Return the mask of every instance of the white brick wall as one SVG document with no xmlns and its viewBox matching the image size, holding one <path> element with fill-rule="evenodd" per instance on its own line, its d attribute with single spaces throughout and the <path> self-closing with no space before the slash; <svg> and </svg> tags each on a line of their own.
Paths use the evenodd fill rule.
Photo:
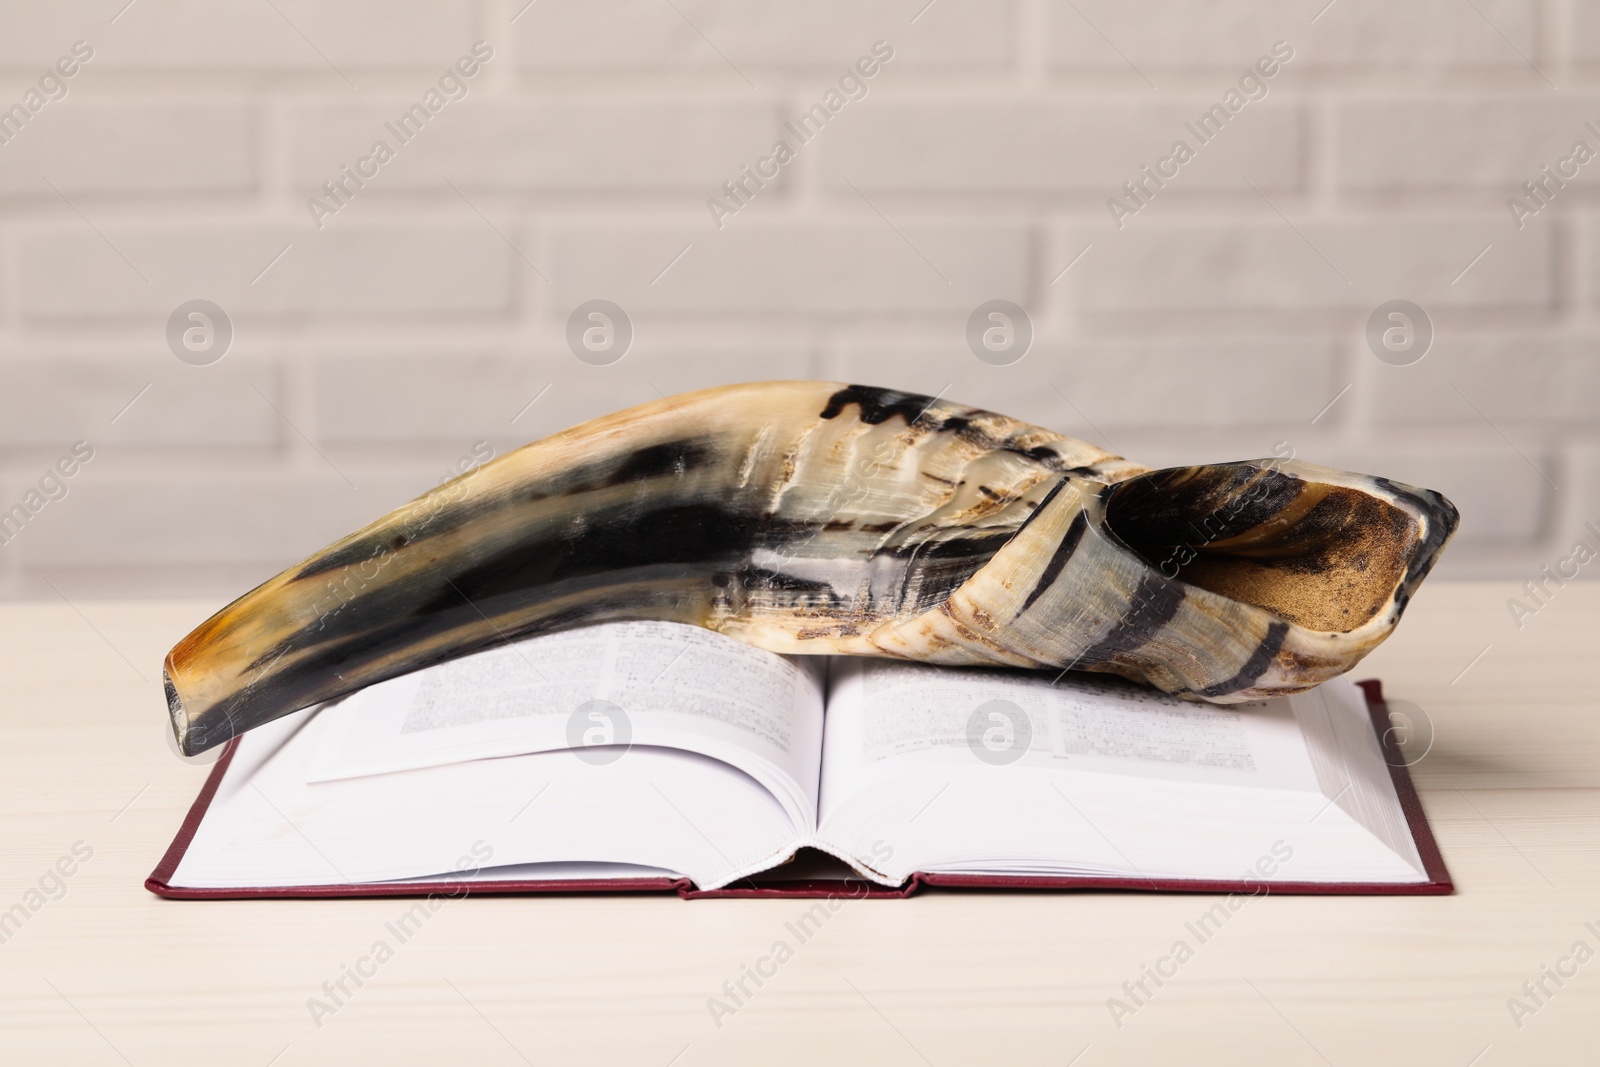
<svg viewBox="0 0 1600 1067">
<path fill-rule="evenodd" d="M 713 75 L 715 85 L 735 81 L 748 89 L 738 71 L 765 76 L 776 70 L 840 69 L 880 38 L 894 41 L 916 37 L 917 47 L 895 61 L 922 68 L 985 70 L 1000 78 L 1018 47 L 1015 0 L 950 5 L 934 19 L 931 14 L 908 26 L 927 0 L 912 4 L 890 0 L 821 0 L 801 6 L 779 0 L 678 0 L 671 5 L 648 0 L 596 0 L 592 3 L 539 5 L 531 9 L 512 26 L 520 70 L 535 77 L 552 73 L 611 76 L 676 71 Z M 511 0 L 513 16 L 525 0 Z"/>
<path fill-rule="evenodd" d="M 1293 0 L 1212 0 L 1206 4 L 1175 0 L 1054 0 L 1049 5 L 1051 65 L 1066 74 L 1098 66 L 1126 70 L 1130 64 L 1168 76 L 1184 70 L 1241 68 L 1276 39 L 1307 45 L 1302 63 L 1319 69 L 1355 71 L 1385 80 L 1454 68 L 1496 71 L 1525 66 L 1517 51 L 1530 56 L 1540 50 L 1540 21 L 1554 18 L 1561 7 L 1532 0 L 1475 0 L 1471 5 L 1450 0 L 1414 0 L 1400 5 L 1388 0 L 1338 0 L 1337 12 L 1324 0 L 1310 5 Z"/>
<path fill-rule="evenodd" d="M 1599 153 L 1600 9 L 1571 0 L 1340 0 L 1328 7 L 1299 0 L 870 0 L 826 2 L 425 0 L 167 0 L 18 3 L 0 1 L 0 112 L 52 95 L 0 148 L 0 508 L 10 508 L 80 439 L 96 454 L 0 553 L 0 596 L 232 594 L 436 482 L 483 440 L 501 452 L 585 418 L 687 388 L 756 378 L 832 377 L 945 394 L 1086 436 L 1155 466 L 1265 455 L 1286 440 L 1303 459 L 1386 474 L 1446 491 L 1465 513 L 1444 573 L 1525 575 L 1565 551 L 1585 519 L 1600 521 L 1600 160 L 1587 165 L 1519 228 L 1506 202 L 1583 140 Z M 319 227 L 306 202 L 357 160 L 480 39 L 494 56 Z M 1437 329 L 1432 351 L 1412 367 L 1380 363 L 1363 340 L 1367 315 L 1396 297 L 1421 303 Z M 580 363 L 564 343 L 567 314 L 591 298 L 616 300 L 634 320 L 633 348 L 610 367 Z M 1020 363 L 990 367 L 966 349 L 966 316 L 993 297 L 1026 307 L 1037 338 Z M 221 362 L 192 367 L 167 349 L 166 317 L 197 297 L 224 307 L 235 335 Z M 894 51 L 820 132 L 802 145 L 788 129 L 881 39 Z M 1207 144 L 1187 130 L 1281 40 L 1294 52 Z M 796 156 L 719 226 L 706 204 L 781 138 Z M 1183 138 L 1197 153 L 1118 226 L 1106 204 Z M 40 78 L 81 39 L 94 49 L 61 92 Z"/>
<path fill-rule="evenodd" d="M 107 67 L 165 75 L 214 74 L 231 70 L 328 73 L 330 64 L 357 71 L 393 70 L 453 61 L 457 43 L 481 34 L 481 13 L 475 0 L 344 0 L 336 5 L 309 0 L 274 0 L 270 5 L 247 0 L 163 0 L 158 13 L 123 11 L 126 0 L 63 0 L 45 6 L 12 1 L 4 5 L 4 34 L 0 36 L 0 64 L 32 70 L 78 37 L 106 47 L 93 62 Z"/>
<path fill-rule="evenodd" d="M 1202 97 L 1157 105 L 1136 102 L 1058 103 L 1006 100 L 971 101 L 959 95 L 943 94 L 949 98 L 925 102 L 876 101 L 830 140 L 822 164 L 823 180 L 830 193 L 848 193 L 850 184 L 872 193 L 940 193 L 988 196 L 1085 197 L 1097 205 L 1167 148 L 1184 121 L 1211 104 Z M 1236 192 L 1241 171 L 1268 191 L 1303 188 L 1304 124 L 1300 109 L 1273 104 L 1225 145 L 1184 168 L 1182 182 L 1174 184 L 1173 193 Z"/>
<path fill-rule="evenodd" d="M 249 195 L 257 183 L 255 114 L 246 100 L 201 100 L 170 97 L 148 102 L 85 100 L 69 96 L 48 106 L 5 150 L 5 168 L 0 170 L 0 194 L 10 197 L 56 198 L 51 183 L 67 196 L 174 195 L 217 194 Z M 86 79 L 95 73 L 92 64 L 73 79 Z M 16 99 L 3 97 L 8 108 Z"/>
<path fill-rule="evenodd" d="M 312 316 L 355 320 L 372 317 L 416 320 L 429 316 L 508 316 L 513 313 L 516 255 L 491 229 L 461 222 L 370 224 L 353 218 L 329 220 L 323 232 L 286 223 L 269 226 L 229 223 L 165 225 L 147 219 L 134 224 L 100 223 L 93 227 L 64 215 L 55 224 L 16 228 L 17 270 L 21 279 L 19 309 L 22 322 L 59 320 L 97 322 L 144 315 L 163 327 L 167 314 L 192 293 L 206 293 L 248 329 L 252 316 L 292 319 Z M 298 241 L 279 264 L 261 275 L 277 254 Z"/>
</svg>

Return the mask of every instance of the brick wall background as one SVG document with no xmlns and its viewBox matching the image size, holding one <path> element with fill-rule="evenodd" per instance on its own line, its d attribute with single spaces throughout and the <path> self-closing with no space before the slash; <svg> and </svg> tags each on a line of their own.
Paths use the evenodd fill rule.
<svg viewBox="0 0 1600 1067">
<path fill-rule="evenodd" d="M 1227 0 L 828 0 L 801 5 L 710 0 L 134 0 L 0 4 L 0 109 L 44 101 L 0 147 L 0 509 L 19 502 L 79 439 L 95 453 L 0 551 L 0 597 L 233 594 L 434 484 L 485 440 L 500 452 L 588 417 L 688 388 L 754 378 L 828 376 L 941 394 L 1047 424 L 1156 466 L 1261 456 L 1288 441 L 1299 457 L 1439 488 L 1461 505 L 1465 524 L 1440 573 L 1531 576 L 1600 516 L 1600 225 L 1593 162 L 1539 203 L 1521 190 L 1600 129 L 1600 9 L 1574 0 L 1296 0 L 1292 3 Z M 995 297 L 1023 306 L 1036 333 L 1026 357 L 1006 367 L 979 361 L 965 341 L 968 315 Z M 582 362 L 567 348 L 567 316 L 593 297 L 619 303 L 636 332 L 625 358 L 604 367 Z M 1369 314 L 1391 298 L 1421 305 L 1436 333 L 1426 357 L 1403 367 L 1379 360 L 1363 336 Z M 198 297 L 221 306 L 235 333 L 223 359 L 198 367 L 175 358 L 165 332 L 173 309 Z M 385 130 L 481 39 L 494 54 L 407 144 Z M 894 54 L 808 143 L 783 127 L 818 102 L 881 40 Z M 795 157 L 720 226 L 706 202 L 781 139 Z M 1195 156 L 1119 226 L 1106 202 L 1182 138 Z M 1208 144 L 1186 130 L 1281 40 L 1293 55 L 1258 83 Z M 336 213 L 315 219 L 306 202 L 384 138 L 396 152 Z M 69 80 L 45 76 L 81 40 L 94 51 Z M 1519 225 L 1506 201 L 1520 193 L 1531 212 Z"/>
</svg>

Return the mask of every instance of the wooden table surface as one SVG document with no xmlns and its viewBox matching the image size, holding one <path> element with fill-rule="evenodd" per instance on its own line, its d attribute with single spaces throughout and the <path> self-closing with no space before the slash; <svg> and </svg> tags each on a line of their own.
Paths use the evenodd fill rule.
<svg viewBox="0 0 1600 1067">
<path fill-rule="evenodd" d="M 974 894 L 847 902 L 736 1013 L 714 1021 L 707 1002 L 774 944 L 809 901 L 681 901 L 675 898 L 473 898 L 447 903 L 332 1015 L 314 1018 L 307 1001 L 369 949 L 409 904 L 398 900 L 171 902 L 142 888 L 206 774 L 170 754 L 158 670 L 164 651 L 214 606 L 194 603 L 49 603 L 0 605 L 0 661 L 5 687 L 0 740 L 0 916 L 20 902 L 27 917 L 0 935 L 0 1063 L 136 1064 L 625 1063 L 647 1067 L 835 1061 L 883 1064 L 1435 1064 L 1447 1067 L 1597 1062 L 1600 962 L 1574 945 L 1600 953 L 1600 723 L 1594 689 L 1600 621 L 1600 583 L 1567 585 L 1518 630 L 1506 605 L 1510 583 L 1428 584 L 1395 636 L 1356 671 L 1423 709 L 1435 727 L 1435 745 L 1413 770 L 1459 892 L 1452 897 L 1269 898 L 1251 900 L 1133 1015 L 1114 1020 L 1108 1005 L 1217 898 L 1134 893 Z M 75 848 L 93 853 L 66 877 L 50 874 Z"/>
</svg>

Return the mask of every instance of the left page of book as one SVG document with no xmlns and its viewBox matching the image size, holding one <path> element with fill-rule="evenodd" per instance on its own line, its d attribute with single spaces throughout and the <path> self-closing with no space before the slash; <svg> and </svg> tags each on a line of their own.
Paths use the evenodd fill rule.
<svg viewBox="0 0 1600 1067">
<path fill-rule="evenodd" d="M 525 641 L 447 663 L 291 716 L 247 733 L 171 884 L 193 888 L 359 884 L 434 876 L 471 867 L 590 871 L 595 863 L 689 876 L 701 888 L 717 888 L 781 862 L 807 837 L 814 820 L 822 709 L 821 664 L 802 667 L 703 630 L 671 624 L 622 623 Z"/>
<path fill-rule="evenodd" d="M 372 686 L 349 696 L 311 727 L 315 737 L 311 781 L 326 781 L 541 751 L 592 749 L 591 758 L 603 759 L 603 749 L 645 746 L 684 750 L 720 760 L 749 774 L 777 796 L 798 826 L 812 826 L 817 808 L 825 663 L 817 658 L 785 658 L 699 627 L 669 622 L 623 622 L 510 642 Z"/>
</svg>

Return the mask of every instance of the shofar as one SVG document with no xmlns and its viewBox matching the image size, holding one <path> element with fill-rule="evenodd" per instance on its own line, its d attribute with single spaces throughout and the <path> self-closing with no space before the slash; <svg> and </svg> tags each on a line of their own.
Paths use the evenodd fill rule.
<svg viewBox="0 0 1600 1067">
<path fill-rule="evenodd" d="M 994 665 L 1110 672 L 1194 699 L 1234 702 L 1308 689 L 1349 669 L 1388 635 L 1457 524 L 1457 511 L 1438 493 L 1294 461 L 1261 460 L 1150 471 L 1091 445 L 1001 415 L 919 395 L 823 382 L 771 382 L 703 390 L 628 409 L 525 446 L 439 487 L 247 593 L 190 633 L 166 658 L 166 694 L 181 750 L 197 754 L 269 720 L 403 673 L 510 639 L 609 620 L 652 619 L 698 624 L 777 653 L 879 655 L 950 665 Z"/>
</svg>

